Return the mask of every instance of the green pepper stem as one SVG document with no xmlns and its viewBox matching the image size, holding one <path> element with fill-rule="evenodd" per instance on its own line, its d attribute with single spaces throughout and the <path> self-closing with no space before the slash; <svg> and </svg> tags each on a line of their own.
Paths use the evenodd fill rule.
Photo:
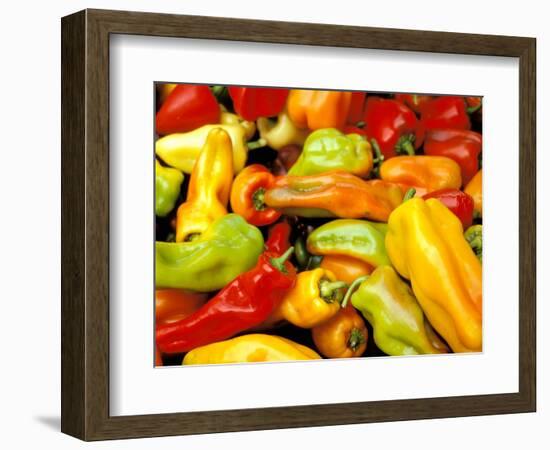
<svg viewBox="0 0 550 450">
<path fill-rule="evenodd" d="M 403 203 L 411 199 L 415 196 L 416 192 L 416 190 L 415 188 L 411 188 L 407 190 L 403 198 Z"/>
<path fill-rule="evenodd" d="M 247 146 L 249 150 L 253 150 L 259 148 L 265 147 L 267 145 L 267 141 L 265 139 L 261 138 L 255 141 L 251 141 L 247 143 Z"/>
<path fill-rule="evenodd" d="M 319 289 L 320 297 L 326 302 L 330 303 L 336 299 L 337 301 L 337 291 L 348 286 L 348 284 L 342 281 L 336 281 L 332 282 L 323 278 L 319 283 Z"/>
<path fill-rule="evenodd" d="M 294 247 L 290 247 L 284 254 L 279 257 L 270 259 L 270 264 L 274 267 L 281 272 L 286 273 L 287 271 L 284 265 L 286 261 L 287 261 L 294 251 Z"/>
<path fill-rule="evenodd" d="M 365 342 L 366 340 L 364 335 L 361 331 L 361 330 L 357 328 L 353 328 L 351 331 L 350 336 L 348 340 L 348 345 L 351 350 L 355 352 L 359 346 Z"/>
<path fill-rule="evenodd" d="M 384 161 L 384 157 L 377 142 L 375 138 L 371 138 L 371 144 L 374 151 L 375 157 L 373 160 L 374 165 L 375 164 L 380 163 L 380 164 Z"/>
<path fill-rule="evenodd" d="M 215 97 L 218 97 L 222 95 L 227 88 L 224 86 L 220 85 L 216 85 L 211 87 L 211 90 Z"/>
<path fill-rule="evenodd" d="M 413 145 L 411 141 L 407 140 L 404 140 L 399 148 L 405 153 L 410 156 L 414 156 L 415 154 L 415 150 Z"/>
<path fill-rule="evenodd" d="M 355 279 L 349 287 L 347 291 L 341 304 L 341 307 L 344 308 L 346 307 L 348 302 L 356 288 L 364 281 L 370 276 L 366 275 Z"/>
<path fill-rule="evenodd" d="M 266 189 L 262 187 L 260 187 L 253 193 L 252 198 L 252 202 L 254 207 L 256 211 L 263 211 L 267 208 L 266 207 L 264 199 Z"/>
<path fill-rule="evenodd" d="M 472 114 L 479 110 L 481 107 L 481 102 L 477 105 L 471 106 L 466 108 L 466 111 L 468 114 Z"/>
</svg>

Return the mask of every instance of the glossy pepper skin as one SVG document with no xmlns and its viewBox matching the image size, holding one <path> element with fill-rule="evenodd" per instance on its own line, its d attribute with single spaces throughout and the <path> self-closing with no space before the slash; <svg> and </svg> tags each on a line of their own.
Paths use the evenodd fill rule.
<svg viewBox="0 0 550 450">
<path fill-rule="evenodd" d="M 405 202 L 393 212 L 389 219 L 386 240 L 386 249 L 393 265 L 401 276 L 411 281 L 413 291 L 432 326 L 445 340 L 454 352 L 476 352 L 482 350 L 482 271 L 481 264 L 463 236 L 462 226 L 458 218 L 438 200 L 413 198 Z"/>
<path fill-rule="evenodd" d="M 179 170 L 162 166 L 156 159 L 155 164 L 155 214 L 160 217 L 164 217 L 170 213 L 173 209 L 180 193 L 181 185 L 184 179 L 183 175 Z"/>
<path fill-rule="evenodd" d="M 278 151 L 287 146 L 292 145 L 302 146 L 308 135 L 308 130 L 304 130 L 297 127 L 292 121 L 285 110 L 278 115 L 276 120 L 270 119 L 266 117 L 261 117 L 257 119 L 257 127 L 260 134 L 260 138 L 264 140 L 269 147 Z"/>
<path fill-rule="evenodd" d="M 455 96 L 439 96 L 424 104 L 421 109 L 421 118 L 422 128 L 426 131 L 438 129 L 458 129 L 469 130 L 471 126 L 469 115 L 467 111 L 467 105 L 463 97 Z"/>
<path fill-rule="evenodd" d="M 278 115 L 284 108 L 289 93 L 289 89 L 274 88 L 238 87 L 232 86 L 227 89 L 232 99 L 234 108 L 238 115 L 249 121 L 253 121 L 260 117 L 270 117 Z"/>
<path fill-rule="evenodd" d="M 283 254 L 291 247 L 289 239 L 292 230 L 290 226 L 286 221 L 282 221 L 272 226 L 269 230 L 268 238 L 265 244 L 266 250 L 279 256 Z"/>
<path fill-rule="evenodd" d="M 222 110 L 219 123 L 223 125 L 237 125 L 241 127 L 244 131 L 245 139 L 248 140 L 252 138 L 256 131 L 256 126 L 255 122 L 246 120 L 242 118 L 236 114 L 228 112 L 229 111 Z"/>
<path fill-rule="evenodd" d="M 336 315 L 312 329 L 312 337 L 316 347 L 322 355 L 328 358 L 342 358 L 359 357 L 365 352 L 368 339 L 368 331 L 363 320 L 353 307 L 348 306 L 339 310 Z"/>
<path fill-rule="evenodd" d="M 395 94 L 394 99 L 403 103 L 416 113 L 420 113 L 421 109 L 425 103 L 433 99 L 433 96 L 422 95 L 412 94 Z"/>
<path fill-rule="evenodd" d="M 305 90 L 294 89 L 290 91 L 287 104 L 287 110 L 290 118 L 297 127 L 304 129 L 316 130 L 324 128 L 336 128 L 341 129 L 347 122 L 352 104 L 353 92 L 337 91 Z M 352 110 L 355 115 L 355 109 Z"/>
<path fill-rule="evenodd" d="M 259 229 L 249 224 L 241 217 L 235 214 L 229 214 L 218 219 L 202 234 L 195 240 L 189 242 L 173 243 L 157 241 L 155 262 L 156 276 L 155 280 L 157 288 L 175 288 L 186 289 L 199 292 L 208 292 L 220 289 L 240 274 L 250 269 L 255 265 L 264 245 L 263 237 Z"/>
<path fill-rule="evenodd" d="M 450 129 L 438 129 L 429 131 L 426 134 L 424 145 L 424 151 L 426 155 L 439 156 L 443 156 L 452 159 L 460 166 L 461 170 L 462 181 L 465 186 L 479 170 L 479 163 L 478 158 L 482 150 L 482 138 L 481 134 L 470 130 Z"/>
<path fill-rule="evenodd" d="M 476 174 L 465 187 L 464 192 L 471 196 L 474 202 L 474 212 L 478 217 L 482 217 L 482 170 L 479 170 Z"/>
<path fill-rule="evenodd" d="M 482 252 L 483 248 L 482 243 L 482 225 L 480 224 L 470 226 L 465 232 L 464 236 L 466 240 L 480 261 L 482 263 Z"/>
<path fill-rule="evenodd" d="M 340 308 L 340 302 L 344 296 L 347 284 L 337 280 L 333 273 L 320 268 L 298 273 L 294 287 L 286 293 L 282 301 L 272 314 L 270 322 L 274 323 L 285 320 L 300 328 L 312 328 L 324 322 L 337 313 Z"/>
<path fill-rule="evenodd" d="M 253 164 L 246 167 L 237 175 L 232 184 L 230 200 L 232 211 L 244 217 L 247 222 L 257 226 L 269 225 L 279 219 L 282 213 L 272 208 L 266 206 L 264 199 L 265 191 L 273 185 L 275 178 L 266 167 L 259 164 Z"/>
<path fill-rule="evenodd" d="M 186 318 L 173 323 L 159 326 L 156 331 L 156 340 L 158 348 L 165 354 L 186 352 L 198 347 L 229 338 L 243 331 L 261 324 L 271 315 L 288 291 L 294 286 L 296 274 L 294 267 L 286 260 L 293 249 L 289 249 L 286 254 L 280 257 L 268 252 L 261 254 L 255 267 L 247 272 L 238 276 L 221 290 L 201 308 Z"/>
<path fill-rule="evenodd" d="M 327 223 L 317 228 L 308 236 L 307 243 L 307 248 L 310 253 L 318 255 L 342 255 L 356 258 L 373 267 L 382 265 L 386 265 L 390 263 L 385 246 L 385 240 L 387 229 L 387 225 L 382 223 L 376 223 L 363 220 L 339 219 Z"/>
<path fill-rule="evenodd" d="M 203 293 L 199 293 L 177 289 L 159 289 L 155 291 L 155 322 L 157 326 L 164 323 L 174 322 L 188 316 L 201 307 L 207 299 L 207 295 Z"/>
<path fill-rule="evenodd" d="M 369 322 L 373 328 L 375 344 L 385 353 L 391 356 L 441 353 L 445 352 L 445 344 L 425 328 L 429 326 L 420 307 L 410 288 L 397 274 L 391 266 L 381 266 L 376 268 L 366 280 L 361 282 L 358 288 L 351 297 L 351 302 Z"/>
<path fill-rule="evenodd" d="M 442 202 L 454 214 L 458 217 L 461 222 L 464 230 L 467 228 L 473 223 L 474 202 L 471 196 L 458 189 L 441 189 L 443 190 L 434 191 L 421 197 L 424 199 L 434 198 Z"/>
<path fill-rule="evenodd" d="M 321 217 L 366 218 L 378 221 L 386 221 L 390 213 L 401 203 L 403 196 L 401 189 L 397 185 L 380 180 L 372 180 L 366 181 L 352 174 L 341 171 L 332 171 L 323 174 L 306 176 L 289 176 L 277 178 L 271 188 L 266 191 L 264 199 L 267 205 L 279 210 L 285 214 L 306 217 Z"/>
<path fill-rule="evenodd" d="M 192 131 L 185 133 L 176 133 L 165 136 L 157 140 L 155 144 L 155 153 L 168 165 L 178 169 L 185 173 L 190 174 L 204 146 L 211 131 L 219 128 L 224 130 L 230 136 L 232 147 L 232 153 L 233 169 L 234 173 L 238 173 L 244 168 L 248 154 L 247 137 L 249 130 L 240 124 L 219 124 L 215 125 L 205 125 Z"/>
<path fill-rule="evenodd" d="M 183 365 L 204 364 L 222 364 L 279 361 L 311 360 L 320 359 L 320 356 L 314 351 L 307 347 L 282 337 L 263 334 L 248 334 L 242 336 L 196 348 L 187 353 L 183 360 Z"/>
<path fill-rule="evenodd" d="M 459 189 L 462 183 L 460 167 L 456 162 L 449 158 L 438 156 L 414 155 L 416 156 L 399 156 L 386 161 L 380 166 L 380 175 L 381 179 L 389 182 L 398 183 L 413 187 L 425 188 L 428 193 L 438 190 L 445 189 Z"/>
<path fill-rule="evenodd" d="M 350 284 L 359 277 L 367 275 L 371 273 L 373 269 L 371 265 L 361 260 L 361 259 L 349 256 L 337 254 L 327 254 L 322 257 L 320 265 L 321 268 L 331 271 L 336 277 L 336 278 L 349 284 Z"/>
<path fill-rule="evenodd" d="M 232 145 L 229 135 L 221 128 L 214 128 L 210 133 L 193 169 L 188 188 L 186 201 L 178 207 L 177 213 L 176 236 L 176 242 L 182 242 L 194 239 L 199 235 L 206 231 L 213 221 L 227 214 L 227 208 L 233 177 L 232 152 Z"/>
<path fill-rule="evenodd" d="M 161 135 L 190 131 L 204 125 L 218 122 L 220 115 L 220 108 L 215 97 L 207 85 L 198 85 L 180 84 L 173 89 L 166 98 L 156 115 L 156 132 Z"/>
<path fill-rule="evenodd" d="M 373 165 L 373 159 L 371 146 L 365 138 L 358 134 L 344 134 L 335 128 L 326 128 L 314 131 L 308 137 L 304 144 L 301 155 L 289 171 L 287 175 L 296 176 L 316 175 L 335 170 L 342 170 L 361 177 L 368 177 Z"/>
<path fill-rule="evenodd" d="M 390 99 L 384 99 L 377 97 L 368 97 L 364 114 L 365 130 L 367 135 L 371 141 L 374 140 L 373 145 L 377 145 L 385 159 L 393 158 L 399 154 L 404 154 L 413 155 L 415 151 L 422 143 L 423 137 L 418 120 L 414 112 L 404 104 L 396 100 Z"/>
</svg>

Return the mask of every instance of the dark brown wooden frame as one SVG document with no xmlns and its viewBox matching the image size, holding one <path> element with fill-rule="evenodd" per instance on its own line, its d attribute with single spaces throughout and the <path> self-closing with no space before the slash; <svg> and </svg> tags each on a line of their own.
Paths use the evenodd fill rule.
<svg viewBox="0 0 550 450">
<path fill-rule="evenodd" d="M 536 411 L 536 335 L 535 331 L 536 303 L 536 136 L 535 113 L 536 40 L 531 38 L 296 23 L 97 10 L 87 10 L 62 18 L 62 409 L 61 431 L 85 440 L 94 440 L 283 428 L 495 414 Z M 514 57 L 519 58 L 520 84 L 520 138 L 518 144 L 520 167 L 519 237 L 520 241 L 519 276 L 519 393 L 401 400 L 221 411 L 113 417 L 109 415 L 109 72 L 109 34 L 124 34 L 310 45 Z"/>
</svg>

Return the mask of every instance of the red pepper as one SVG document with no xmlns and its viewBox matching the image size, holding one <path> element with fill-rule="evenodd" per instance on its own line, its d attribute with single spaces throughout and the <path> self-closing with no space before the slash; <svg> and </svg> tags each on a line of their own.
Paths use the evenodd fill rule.
<svg viewBox="0 0 550 450">
<path fill-rule="evenodd" d="M 366 137 L 367 135 L 365 129 L 357 126 L 351 125 L 345 125 L 342 130 L 344 134 L 353 134 L 353 133 L 361 135 Z"/>
<path fill-rule="evenodd" d="M 347 119 L 347 123 L 354 125 L 363 120 L 364 109 L 366 96 L 366 92 L 352 92 L 351 100 L 348 114 Z"/>
<path fill-rule="evenodd" d="M 265 244 L 267 251 L 273 253 L 277 255 L 282 255 L 289 249 L 291 245 L 289 240 L 292 229 L 288 222 L 284 221 L 285 222 L 280 222 L 272 226 L 269 231 L 269 235 L 268 239 Z"/>
<path fill-rule="evenodd" d="M 464 230 L 470 226 L 473 222 L 474 202 L 471 196 L 458 189 L 443 189 L 429 193 L 423 196 L 423 199 L 434 198 L 439 200 L 452 212 L 459 218 L 462 223 Z"/>
<path fill-rule="evenodd" d="M 259 325 L 269 317 L 295 283 L 296 270 L 287 260 L 293 250 L 292 246 L 286 253 L 279 257 L 275 254 L 267 251 L 260 255 L 257 265 L 251 270 L 239 276 L 223 288 L 219 293 L 193 314 L 182 320 L 172 323 L 159 326 L 156 332 L 156 342 L 159 349 L 162 353 L 169 354 L 186 352 L 194 348 L 227 339 L 245 330 Z"/>
<path fill-rule="evenodd" d="M 423 137 L 420 129 L 418 125 L 418 120 L 414 112 L 404 104 L 396 100 L 390 99 L 384 99 L 377 97 L 371 97 L 367 100 L 364 117 L 366 134 L 371 140 L 375 146 L 378 146 L 385 159 L 390 158 L 402 153 L 413 155 L 414 149 L 420 147 Z"/>
<path fill-rule="evenodd" d="M 194 85 L 182 84 L 176 86 L 168 96 L 157 113 L 156 118 L 156 130 L 158 134 L 163 135 L 174 133 L 190 131 L 207 124 L 218 123 L 220 116 L 220 106 L 208 86 L 204 85 Z"/>
<path fill-rule="evenodd" d="M 471 128 L 471 124 L 467 109 L 467 105 L 463 97 L 455 96 L 440 96 L 424 104 L 421 109 L 421 118 L 422 126 L 425 131 L 444 128 L 461 129 L 468 130 Z"/>
<path fill-rule="evenodd" d="M 260 117 L 270 117 L 278 115 L 284 108 L 289 91 L 289 89 L 273 88 L 237 87 L 231 85 L 228 89 L 236 113 L 244 119 L 249 121 L 253 121 Z"/>
<path fill-rule="evenodd" d="M 422 106 L 427 102 L 434 98 L 431 96 L 425 95 L 407 94 L 395 94 L 394 96 L 395 100 L 397 100 L 403 103 L 415 112 L 420 113 Z"/>
<path fill-rule="evenodd" d="M 462 181 L 463 185 L 467 184 L 479 170 L 479 155 L 482 150 L 482 135 L 476 132 L 468 130 L 450 129 L 439 129 L 426 132 L 424 150 L 425 154 L 430 155 L 447 157 L 454 160 L 461 168 Z"/>
</svg>

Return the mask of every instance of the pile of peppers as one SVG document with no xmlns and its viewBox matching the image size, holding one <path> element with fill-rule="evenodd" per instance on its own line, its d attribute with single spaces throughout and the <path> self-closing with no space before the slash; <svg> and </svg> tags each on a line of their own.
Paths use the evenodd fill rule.
<svg viewBox="0 0 550 450">
<path fill-rule="evenodd" d="M 482 97 L 473 97 L 380 93 L 158 83 L 156 87 L 155 194 L 156 235 L 155 252 L 155 365 L 236 363 L 474 352 L 482 351 Z"/>
</svg>

